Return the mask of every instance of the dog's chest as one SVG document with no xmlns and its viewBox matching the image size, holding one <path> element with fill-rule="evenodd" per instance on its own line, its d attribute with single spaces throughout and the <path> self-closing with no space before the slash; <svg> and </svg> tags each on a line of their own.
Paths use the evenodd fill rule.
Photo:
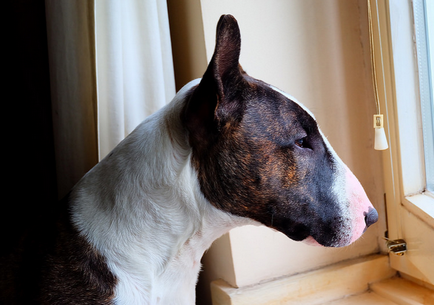
<svg viewBox="0 0 434 305">
<path fill-rule="evenodd" d="M 118 283 L 116 290 L 116 304 L 194 304 L 195 300 L 195 288 L 199 271 L 201 266 L 200 261 L 204 251 L 210 246 L 213 240 L 213 234 L 206 234 L 210 236 L 203 236 L 202 232 L 200 231 L 182 245 L 177 252 L 172 255 L 162 268 L 151 277 L 145 278 L 137 278 L 131 277 L 132 272 L 121 272 L 117 271 Z M 146 267 L 142 265 L 140 268 Z"/>
<path fill-rule="evenodd" d="M 187 246 L 182 249 L 181 253 L 170 262 L 168 267 L 158 280 L 160 282 L 154 287 L 157 287 L 156 295 L 161 304 L 194 304 L 195 300 L 195 288 L 199 271 L 201 266 L 200 261 L 203 251 L 200 254 L 189 246 Z"/>
<path fill-rule="evenodd" d="M 200 263 L 188 266 L 179 261 L 174 261 L 169 264 L 167 269 L 161 274 L 153 278 L 150 285 L 144 285 L 143 281 L 139 279 L 133 279 L 128 276 L 124 278 L 120 277 L 116 290 L 115 304 L 177 304 L 182 305 L 195 303 L 195 287 L 200 267 Z M 143 289 L 144 286 L 148 286 L 151 290 Z"/>
</svg>

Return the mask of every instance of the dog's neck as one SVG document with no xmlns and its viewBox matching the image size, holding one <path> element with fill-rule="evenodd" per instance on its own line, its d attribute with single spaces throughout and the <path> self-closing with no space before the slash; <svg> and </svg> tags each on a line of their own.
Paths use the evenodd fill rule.
<svg viewBox="0 0 434 305">
<path fill-rule="evenodd" d="M 165 304 L 171 304 L 170 297 L 185 295 L 190 299 L 185 302 L 192 303 L 197 276 L 200 269 L 200 260 L 205 250 L 209 248 L 213 241 L 234 227 L 249 223 L 249 220 L 231 215 L 214 207 L 203 197 L 197 178 L 197 174 L 190 163 L 191 157 L 191 150 L 180 119 L 180 113 L 189 87 L 195 86 L 195 82 L 183 89 L 174 101 L 139 125 L 117 148 L 88 173 L 74 189 L 72 195 L 72 208 L 73 221 L 82 235 L 106 258 L 109 268 L 118 279 L 117 296 L 118 301 L 133 304 L 133 299 L 152 303 L 158 299 Z M 177 293 L 178 288 L 190 293 Z M 163 287 L 164 291 L 155 291 L 156 287 Z"/>
</svg>

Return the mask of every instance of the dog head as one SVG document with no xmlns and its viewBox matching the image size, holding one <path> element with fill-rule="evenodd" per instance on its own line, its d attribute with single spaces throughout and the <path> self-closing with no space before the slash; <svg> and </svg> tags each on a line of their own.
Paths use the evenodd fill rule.
<svg viewBox="0 0 434 305">
<path fill-rule="evenodd" d="M 198 174 L 201 189 L 205 197 L 217 208 L 239 216 L 250 218 L 275 229 L 298 241 L 304 240 L 335 247 L 348 245 L 360 237 L 366 228 L 377 220 L 378 216 L 357 179 L 339 158 L 321 132 L 313 115 L 293 98 L 265 83 L 248 76 L 239 65 L 240 45 L 240 32 L 236 21 L 231 15 L 223 15 L 218 23 L 215 52 L 199 85 L 193 89 L 182 114 L 182 120 L 189 134 L 189 141 L 193 151 L 192 162 Z"/>
</svg>

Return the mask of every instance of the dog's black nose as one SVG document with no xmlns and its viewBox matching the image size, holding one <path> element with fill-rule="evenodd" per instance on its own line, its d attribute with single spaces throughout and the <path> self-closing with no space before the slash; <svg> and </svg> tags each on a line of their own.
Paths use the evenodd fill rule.
<svg viewBox="0 0 434 305">
<path fill-rule="evenodd" d="M 378 213 L 375 208 L 369 207 L 368 213 L 364 212 L 365 218 L 365 222 L 367 227 L 368 227 L 377 222 L 378 218 Z"/>
</svg>

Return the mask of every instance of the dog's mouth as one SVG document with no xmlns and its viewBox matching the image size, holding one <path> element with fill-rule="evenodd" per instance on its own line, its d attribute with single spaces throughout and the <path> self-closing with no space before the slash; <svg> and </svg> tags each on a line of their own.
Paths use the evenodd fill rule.
<svg viewBox="0 0 434 305">
<path fill-rule="evenodd" d="M 311 236 L 308 236 L 306 239 L 302 240 L 303 243 L 309 245 L 309 246 L 313 246 L 326 247 L 326 245 L 324 245 L 320 243 Z M 340 247 L 345 246 L 348 244 L 346 243 L 342 244 L 335 244 L 327 245 L 328 248 L 329 247 Z"/>
<path fill-rule="evenodd" d="M 322 245 L 315 240 L 312 236 L 308 236 L 306 239 L 302 240 L 302 242 L 308 245 L 313 246 L 318 246 L 323 247 L 323 245 Z"/>
<path fill-rule="evenodd" d="M 323 227 L 320 231 L 318 228 L 309 230 L 308 227 L 302 224 L 297 224 L 299 225 L 292 226 L 291 230 L 285 230 L 287 231 L 279 230 L 291 239 L 295 241 L 303 242 L 305 244 L 313 246 L 330 247 L 342 247 L 351 244 L 351 234 L 345 234 L 342 228 L 334 227 L 335 228 Z M 328 231 L 328 234 L 323 233 Z"/>
<path fill-rule="evenodd" d="M 337 248 L 347 246 L 352 243 L 352 241 L 351 237 L 345 234 L 340 235 L 330 239 L 319 236 L 319 237 L 315 238 L 314 236 L 310 235 L 301 241 L 304 243 L 310 246 L 330 247 Z"/>
</svg>

